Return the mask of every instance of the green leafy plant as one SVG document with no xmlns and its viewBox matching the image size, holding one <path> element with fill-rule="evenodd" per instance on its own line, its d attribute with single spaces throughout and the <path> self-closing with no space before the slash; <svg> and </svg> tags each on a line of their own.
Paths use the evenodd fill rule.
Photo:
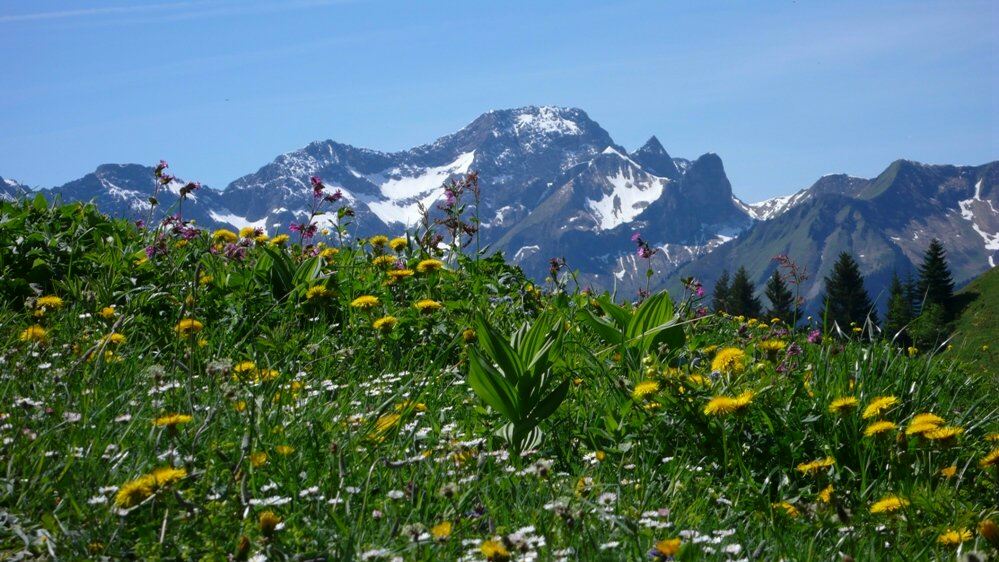
<svg viewBox="0 0 999 562">
<path fill-rule="evenodd" d="M 569 382 L 567 378 L 556 384 L 555 366 L 559 363 L 554 358 L 561 349 L 563 331 L 557 316 L 545 313 L 532 324 L 524 324 L 507 340 L 480 315 L 475 321 L 479 347 L 469 348 L 469 384 L 479 397 L 509 421 L 496 432 L 518 450 L 534 448 L 540 443 L 542 436 L 539 424 L 552 415 L 566 398 Z"/>
<path fill-rule="evenodd" d="M 596 303 L 606 315 L 600 316 L 589 310 L 582 310 L 582 320 L 598 337 L 612 347 L 607 351 L 618 351 L 631 368 L 637 369 L 642 357 L 646 355 L 654 346 L 664 345 L 671 349 L 678 349 L 684 345 L 685 337 L 679 315 L 675 312 L 673 302 L 668 292 L 662 291 L 645 300 L 633 312 L 613 302 L 609 296 L 605 294 L 596 299 Z"/>
</svg>

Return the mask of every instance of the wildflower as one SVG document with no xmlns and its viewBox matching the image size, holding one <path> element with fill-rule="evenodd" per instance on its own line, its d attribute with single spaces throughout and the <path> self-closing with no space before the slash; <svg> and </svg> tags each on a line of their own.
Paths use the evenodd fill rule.
<svg viewBox="0 0 999 562">
<path fill-rule="evenodd" d="M 443 305 L 439 302 L 431 299 L 423 299 L 414 303 L 414 307 L 422 313 L 430 313 L 440 309 Z"/>
<path fill-rule="evenodd" d="M 821 331 L 816 329 L 808 333 L 807 339 L 809 343 L 816 344 L 820 344 L 822 341 L 822 336 Z"/>
<path fill-rule="evenodd" d="M 930 430 L 938 428 L 945 421 L 941 417 L 931 413 L 922 413 L 917 415 L 912 418 L 906 431 L 906 435 L 915 435 L 922 434 Z"/>
<path fill-rule="evenodd" d="M 170 414 L 156 418 L 153 422 L 153 425 L 159 427 L 166 427 L 171 428 L 191 422 L 194 418 L 190 415 L 184 414 L 178 414 Z"/>
<path fill-rule="evenodd" d="M 472 328 L 468 328 L 462 331 L 462 338 L 465 343 L 468 344 L 472 343 L 476 341 L 477 337 L 475 330 L 471 329 Z"/>
<path fill-rule="evenodd" d="M 999 549 L 999 524 L 997 524 L 993 521 L 989 519 L 982 520 L 978 526 L 979 534 L 995 547 Z"/>
<path fill-rule="evenodd" d="M 424 273 L 436 271 L 441 269 L 445 266 L 442 261 L 435 259 L 426 259 L 419 262 L 415 270 L 420 273 Z"/>
<path fill-rule="evenodd" d="M 983 469 L 994 466 L 999 466 L 999 446 L 986 454 L 980 462 L 980 465 Z"/>
<path fill-rule="evenodd" d="M 377 267 L 386 267 L 391 265 L 395 263 L 396 259 L 393 255 L 381 255 L 376 257 L 372 260 L 372 264 Z"/>
<path fill-rule="evenodd" d="M 265 452 L 259 451 L 252 453 L 249 457 L 250 463 L 253 468 L 258 468 L 262 466 L 267 463 L 268 456 Z"/>
<path fill-rule="evenodd" d="M 180 337 L 186 337 L 199 332 L 203 329 L 203 324 L 198 320 L 191 318 L 184 318 L 174 328 Z"/>
<path fill-rule="evenodd" d="M 397 425 L 401 419 L 401 415 L 396 413 L 391 413 L 380 416 L 376 421 L 375 429 L 372 435 L 374 437 L 381 437 Z"/>
<path fill-rule="evenodd" d="M 899 398 L 892 396 L 879 396 L 872 400 L 865 409 L 862 415 L 863 419 L 868 419 L 879 415 L 899 402 Z"/>
<path fill-rule="evenodd" d="M 864 433 L 865 437 L 872 437 L 896 429 L 896 425 L 893 422 L 881 420 L 882 421 L 876 421 L 870 424 L 865 428 Z"/>
<path fill-rule="evenodd" d="M 25 342 L 36 342 L 40 343 L 45 341 L 48 332 L 41 326 L 36 324 L 27 328 L 20 333 L 20 341 Z"/>
<path fill-rule="evenodd" d="M 378 297 L 373 296 L 369 295 L 366 295 L 355 298 L 350 304 L 351 307 L 360 309 L 364 310 L 369 309 L 380 304 Z"/>
<path fill-rule="evenodd" d="M 47 295 L 38 298 L 35 302 L 35 307 L 41 309 L 59 309 L 63 307 L 64 303 L 63 299 L 57 296 L 51 295 Z"/>
<path fill-rule="evenodd" d="M 116 313 L 115 308 L 109 306 L 101 309 L 98 314 L 105 319 L 111 319 L 115 317 Z"/>
<path fill-rule="evenodd" d="M 718 371 L 727 374 L 739 374 L 745 370 L 745 352 L 737 348 L 730 347 L 719 350 L 712 361 L 711 367 L 713 371 Z"/>
<path fill-rule="evenodd" d="M 962 434 L 965 430 L 963 428 L 955 426 L 946 426 L 942 427 L 931 429 L 923 433 L 922 436 L 927 439 L 933 441 L 946 441 L 951 440 Z"/>
<path fill-rule="evenodd" d="M 310 301 L 325 298 L 331 295 L 331 291 L 324 285 L 316 285 L 309 288 L 306 293 L 306 299 Z"/>
<path fill-rule="evenodd" d="M 710 400 L 703 410 L 705 415 L 726 415 L 740 411 L 746 408 L 752 401 L 754 393 L 749 390 L 735 397 L 723 396 L 716 396 Z"/>
<path fill-rule="evenodd" d="M 966 529 L 948 529 L 937 537 L 937 544 L 944 546 L 956 546 L 966 541 L 971 540 L 972 536 L 971 532 Z"/>
<path fill-rule="evenodd" d="M 450 536 L 452 532 L 452 523 L 449 521 L 444 521 L 433 526 L 430 530 L 431 535 L 435 541 L 442 542 L 447 540 Z"/>
<path fill-rule="evenodd" d="M 792 518 L 799 516 L 799 512 L 795 506 L 790 503 L 785 501 L 775 503 L 771 504 L 773 509 L 782 511 L 786 515 Z"/>
<path fill-rule="evenodd" d="M 814 474 L 819 472 L 823 469 L 833 466 L 835 463 L 835 459 L 828 455 L 827 457 L 809 462 L 797 465 L 796 469 L 804 474 Z"/>
<path fill-rule="evenodd" d="M 287 456 L 291 454 L 295 451 L 294 447 L 287 445 L 279 445 L 275 447 L 275 452 L 283 456 Z"/>
<path fill-rule="evenodd" d="M 132 508 L 151 496 L 154 493 L 156 482 L 154 477 L 150 475 L 143 475 L 122 485 L 117 492 L 115 499 L 115 505 L 120 508 Z"/>
<path fill-rule="evenodd" d="M 492 562 L 504 562 L 510 559 L 510 553 L 500 541 L 492 540 L 486 540 L 481 544 L 480 549 L 481 553 L 485 556 L 487 561 Z"/>
<path fill-rule="evenodd" d="M 406 248 L 408 245 L 408 241 L 406 237 L 396 237 L 389 241 L 389 245 L 394 251 L 399 252 Z"/>
<path fill-rule="evenodd" d="M 330 259 L 341 251 L 337 248 L 324 248 L 319 254 L 319 256 L 325 259 Z"/>
<path fill-rule="evenodd" d="M 953 465 L 940 469 L 940 475 L 946 478 L 951 478 L 956 475 L 958 467 L 956 465 Z"/>
<path fill-rule="evenodd" d="M 289 235 L 285 234 L 279 234 L 270 239 L 269 244 L 272 246 L 282 246 L 286 244 L 290 239 Z"/>
<path fill-rule="evenodd" d="M 107 344 L 111 344 L 118 345 L 125 343 L 128 339 L 124 335 L 116 332 L 112 332 L 104 337 L 102 341 Z"/>
<path fill-rule="evenodd" d="M 398 280 L 413 276 L 413 269 L 390 269 L 388 272 L 389 279 L 392 281 L 398 281 Z"/>
<path fill-rule="evenodd" d="M 275 531 L 278 530 L 281 520 L 276 514 L 271 511 L 263 511 L 258 518 L 258 522 L 261 533 L 264 537 L 271 537 Z"/>
<path fill-rule="evenodd" d="M 393 316 L 388 315 L 377 319 L 372 323 L 372 327 L 377 330 L 384 332 L 389 332 L 396 326 L 398 322 L 397 318 Z"/>
<path fill-rule="evenodd" d="M 994 442 L 999 441 L 999 432 L 994 432 L 986 435 L 984 438 L 985 441 Z"/>
<path fill-rule="evenodd" d="M 757 349 L 769 354 L 775 354 L 785 349 L 787 345 L 785 341 L 774 339 L 769 339 L 761 342 L 757 345 Z"/>
<path fill-rule="evenodd" d="M 211 238 L 213 242 L 219 242 L 234 243 L 238 241 L 239 237 L 236 233 L 226 229 L 218 229 L 213 232 Z"/>
<path fill-rule="evenodd" d="M 818 493 L 818 497 L 820 501 L 827 504 L 831 502 L 832 494 L 834 492 L 834 488 L 831 484 Z"/>
<path fill-rule="evenodd" d="M 658 381 L 647 380 L 637 383 L 632 392 L 632 398 L 636 400 L 641 400 L 657 392 L 660 389 Z"/>
<path fill-rule="evenodd" d="M 850 396 L 846 397 L 841 397 L 834 400 L 833 401 L 828 408 L 831 413 L 839 414 L 843 414 L 855 408 L 859 405 L 859 400 L 855 397 Z"/>
<path fill-rule="evenodd" d="M 872 504 L 869 510 L 871 514 L 892 513 L 900 510 L 906 507 L 911 503 L 907 500 L 895 495 L 888 495 Z"/>
<path fill-rule="evenodd" d="M 679 553 L 682 543 L 681 539 L 678 536 L 677 538 L 661 540 L 656 542 L 650 555 L 658 559 L 669 559 Z"/>
<path fill-rule="evenodd" d="M 154 470 L 151 475 L 156 485 L 160 487 L 167 486 L 184 478 L 187 476 L 187 470 L 182 467 L 178 468 L 170 467 L 163 467 Z"/>
<path fill-rule="evenodd" d="M 389 241 L 388 237 L 384 235 L 377 235 L 370 238 L 369 242 L 373 247 L 380 248 L 386 245 Z"/>
</svg>

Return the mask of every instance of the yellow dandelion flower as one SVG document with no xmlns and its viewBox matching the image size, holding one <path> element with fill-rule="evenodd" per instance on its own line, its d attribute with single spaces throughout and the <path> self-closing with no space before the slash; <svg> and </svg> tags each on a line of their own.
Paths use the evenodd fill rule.
<svg viewBox="0 0 999 562">
<path fill-rule="evenodd" d="M 281 522 L 281 518 L 271 511 L 263 511 L 258 518 L 258 523 L 261 534 L 265 537 L 270 537 L 278 529 Z"/>
<path fill-rule="evenodd" d="M 769 354 L 777 353 L 785 349 L 787 344 L 784 341 L 775 339 L 769 339 L 761 342 L 757 345 L 757 349 Z"/>
<path fill-rule="evenodd" d="M 240 238 L 236 233 L 226 229 L 218 229 L 213 232 L 211 238 L 214 241 L 221 241 L 231 243 L 235 242 Z"/>
<path fill-rule="evenodd" d="M 450 521 L 444 521 L 430 528 L 431 535 L 435 541 L 442 542 L 447 540 L 451 535 L 453 526 Z"/>
<path fill-rule="evenodd" d="M 408 241 L 406 237 L 396 237 L 389 241 L 389 245 L 394 251 L 399 252 L 408 247 Z"/>
<path fill-rule="evenodd" d="M 964 428 L 953 426 L 945 426 L 943 427 L 931 429 L 922 433 L 922 436 L 927 439 L 933 441 L 946 441 L 951 440 L 965 432 Z"/>
<path fill-rule="evenodd" d="M 396 326 L 398 322 L 397 318 L 393 316 L 387 315 L 377 319 L 372 323 L 372 327 L 377 330 L 384 332 L 388 332 L 392 330 Z"/>
<path fill-rule="evenodd" d="M 324 259 L 328 260 L 332 258 L 340 252 L 339 248 L 326 248 L 321 251 L 319 255 Z"/>
<path fill-rule="evenodd" d="M 880 420 L 872 423 L 867 426 L 864 431 L 864 436 L 869 437 L 876 436 L 896 429 L 896 424 L 890 421 Z"/>
<path fill-rule="evenodd" d="M 115 505 L 120 508 L 130 508 L 135 506 L 150 497 L 154 493 L 156 484 L 155 478 L 150 475 L 144 475 L 125 483 L 119 488 L 115 498 Z"/>
<path fill-rule="evenodd" d="M 900 510 L 906 507 L 911 503 L 908 500 L 896 495 L 888 495 L 873 503 L 869 509 L 871 514 L 892 513 Z"/>
<path fill-rule="evenodd" d="M 833 466 L 835 464 L 835 460 L 832 456 L 828 456 L 822 459 L 819 459 L 797 465 L 796 469 L 804 474 L 814 474 L 819 472 L 823 469 Z"/>
<path fill-rule="evenodd" d="M 256 227 L 247 226 L 240 229 L 239 232 L 239 237 L 244 238 L 253 238 L 257 236 L 258 231 Z"/>
<path fill-rule="evenodd" d="M 203 324 L 198 320 L 191 318 L 184 318 L 174 328 L 180 337 L 186 337 L 199 332 L 204 328 Z"/>
<path fill-rule="evenodd" d="M 937 544 L 944 546 L 955 546 L 972 539 L 972 533 L 967 529 L 948 529 L 937 537 Z"/>
<path fill-rule="evenodd" d="M 105 319 L 111 319 L 116 316 L 116 312 L 115 308 L 108 306 L 109 307 L 104 307 L 100 310 L 98 314 Z"/>
<path fill-rule="evenodd" d="M 705 415 L 726 415 L 738 412 L 744 409 L 753 402 L 754 392 L 747 391 L 735 397 L 723 396 L 717 396 L 711 399 L 705 407 L 703 411 Z"/>
<path fill-rule="evenodd" d="M 247 360 L 237 363 L 232 369 L 234 379 L 244 378 L 245 375 L 252 372 L 256 370 L 256 364 L 252 361 Z"/>
<path fill-rule="evenodd" d="M 401 421 L 401 415 L 397 413 L 389 413 L 381 416 L 375 421 L 375 428 L 370 437 L 377 439 L 381 438 Z"/>
<path fill-rule="evenodd" d="M 395 263 L 397 257 L 390 255 L 381 255 L 376 257 L 372 260 L 372 264 L 377 267 L 386 267 L 391 265 Z"/>
<path fill-rule="evenodd" d="M 295 448 L 291 446 L 287 445 L 279 445 L 275 447 L 275 452 L 283 456 L 288 456 L 292 454 L 295 450 Z"/>
<path fill-rule="evenodd" d="M 899 399 L 894 396 L 879 396 L 872 400 L 865 409 L 862 415 L 863 419 L 868 419 L 878 416 L 882 413 L 898 403 Z"/>
<path fill-rule="evenodd" d="M 45 341 L 47 336 L 47 331 L 41 326 L 36 324 L 36 325 L 31 326 L 22 331 L 19 337 L 20 341 L 25 342 L 38 342 L 40 343 Z"/>
<path fill-rule="evenodd" d="M 956 475 L 958 468 L 955 464 L 947 467 L 940 469 L 940 475 L 946 478 L 951 478 Z"/>
<path fill-rule="evenodd" d="M 785 501 L 775 503 L 771 504 L 773 509 L 782 511 L 786 515 L 793 518 L 798 516 L 799 512 L 795 506 Z"/>
<path fill-rule="evenodd" d="M 712 361 L 711 368 L 714 371 L 718 371 L 727 374 L 737 374 L 742 373 L 745 369 L 745 352 L 737 348 L 730 347 L 719 350 Z"/>
<path fill-rule="evenodd" d="M 114 332 L 108 334 L 101 339 L 107 344 L 111 344 L 118 345 L 125 343 L 127 340 L 126 336 L 120 333 Z"/>
<path fill-rule="evenodd" d="M 831 503 L 832 495 L 834 491 L 834 487 L 830 484 L 821 491 L 819 492 L 818 497 L 820 501 L 827 504 Z"/>
<path fill-rule="evenodd" d="M 191 415 L 174 413 L 176 414 L 170 414 L 156 418 L 153 422 L 153 425 L 159 427 L 167 427 L 171 428 L 179 425 L 183 425 L 191 422 L 193 418 Z"/>
<path fill-rule="evenodd" d="M 365 295 L 356 298 L 350 303 L 350 307 L 366 310 L 381 304 L 377 296 Z"/>
<path fill-rule="evenodd" d="M 985 455 L 980 462 L 980 465 L 983 469 L 988 467 L 999 466 L 999 446 Z"/>
<path fill-rule="evenodd" d="M 442 303 L 431 299 L 423 299 L 414 303 L 414 307 L 422 313 L 431 313 L 438 310 L 442 308 Z"/>
<path fill-rule="evenodd" d="M 469 344 L 475 342 L 477 339 L 477 335 L 474 329 L 468 328 L 462 331 L 462 338 L 465 344 Z"/>
<path fill-rule="evenodd" d="M 198 283 L 203 286 L 210 285 L 214 280 L 213 276 L 202 273 L 199 277 Z"/>
<path fill-rule="evenodd" d="M 289 235 L 285 234 L 279 234 L 270 239 L 269 245 L 274 246 L 282 246 L 286 244 L 290 239 Z"/>
<path fill-rule="evenodd" d="M 178 468 L 168 466 L 155 469 L 151 474 L 151 475 L 157 486 L 161 487 L 170 485 L 186 477 L 188 473 L 186 469 L 182 467 Z"/>
<path fill-rule="evenodd" d="M 270 236 L 264 233 L 262 233 L 254 237 L 254 241 L 258 244 L 262 244 L 269 241 L 270 240 Z"/>
<path fill-rule="evenodd" d="M 444 267 L 444 263 L 442 261 L 435 259 L 426 259 L 419 262 L 415 270 L 420 273 L 426 273 L 436 271 L 441 269 Z"/>
<path fill-rule="evenodd" d="M 675 556 L 679 552 L 682 545 L 682 542 L 680 538 L 674 538 L 658 541 L 656 542 L 654 546 L 655 553 L 661 557 L 667 558 Z"/>
<path fill-rule="evenodd" d="M 250 463 L 253 468 L 258 468 L 262 466 L 267 463 L 268 459 L 267 453 L 262 451 L 258 451 L 251 454 L 249 458 Z"/>
<path fill-rule="evenodd" d="M 984 438 L 984 440 L 990 442 L 994 442 L 999 441 L 999 432 L 988 433 Z"/>
<path fill-rule="evenodd" d="M 660 387 L 658 382 L 651 380 L 646 380 L 636 384 L 632 392 L 632 398 L 636 400 L 641 400 L 654 394 L 659 391 Z"/>
<path fill-rule="evenodd" d="M 510 560 L 510 553 L 502 543 L 502 542 L 494 540 L 485 540 L 480 546 L 480 550 L 488 562 L 505 562 Z"/>
<path fill-rule="evenodd" d="M 390 278 L 390 282 L 394 282 L 406 278 L 414 276 L 414 271 L 411 269 L 394 269 L 388 271 L 387 274 Z"/>
<path fill-rule="evenodd" d="M 306 299 L 310 301 L 313 300 L 326 298 L 331 295 L 331 291 L 324 285 L 316 285 L 309 288 L 306 293 Z"/>
<path fill-rule="evenodd" d="M 710 379 L 700 374 L 692 374 L 687 376 L 687 381 L 695 386 L 708 387 L 712 385 L 712 383 Z"/>
<path fill-rule="evenodd" d="M 388 237 L 384 235 L 377 235 L 370 238 L 369 242 L 373 247 L 377 247 L 379 248 L 385 246 L 389 241 Z"/>
<path fill-rule="evenodd" d="M 931 430 L 936 429 L 944 422 L 944 419 L 932 413 L 921 413 L 913 417 L 908 426 L 906 432 L 907 435 L 919 435 Z"/>
<path fill-rule="evenodd" d="M 35 302 L 35 307 L 49 309 L 59 309 L 63 307 L 64 303 L 63 299 L 54 295 L 46 295 L 38 298 Z"/>
</svg>

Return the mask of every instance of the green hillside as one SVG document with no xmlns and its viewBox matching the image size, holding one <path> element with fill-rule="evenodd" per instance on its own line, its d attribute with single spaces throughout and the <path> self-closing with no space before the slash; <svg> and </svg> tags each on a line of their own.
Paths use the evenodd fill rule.
<svg viewBox="0 0 999 562">
<path fill-rule="evenodd" d="M 955 322 L 953 340 L 954 349 L 961 358 L 994 374 L 999 375 L 999 268 L 992 268 L 969 284 L 956 295 L 959 304 L 962 308 Z"/>
</svg>

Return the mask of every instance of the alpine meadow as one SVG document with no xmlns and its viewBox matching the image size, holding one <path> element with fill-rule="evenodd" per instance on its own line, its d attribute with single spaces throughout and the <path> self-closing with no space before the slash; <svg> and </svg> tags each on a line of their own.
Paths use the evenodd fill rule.
<svg viewBox="0 0 999 562">
<path fill-rule="evenodd" d="M 0 561 L 393 562 L 999 562 L 999 32 L 997 0 L 675 1 L 470 2 L 375 0 L 31 0 L 0 5 Z"/>
</svg>

